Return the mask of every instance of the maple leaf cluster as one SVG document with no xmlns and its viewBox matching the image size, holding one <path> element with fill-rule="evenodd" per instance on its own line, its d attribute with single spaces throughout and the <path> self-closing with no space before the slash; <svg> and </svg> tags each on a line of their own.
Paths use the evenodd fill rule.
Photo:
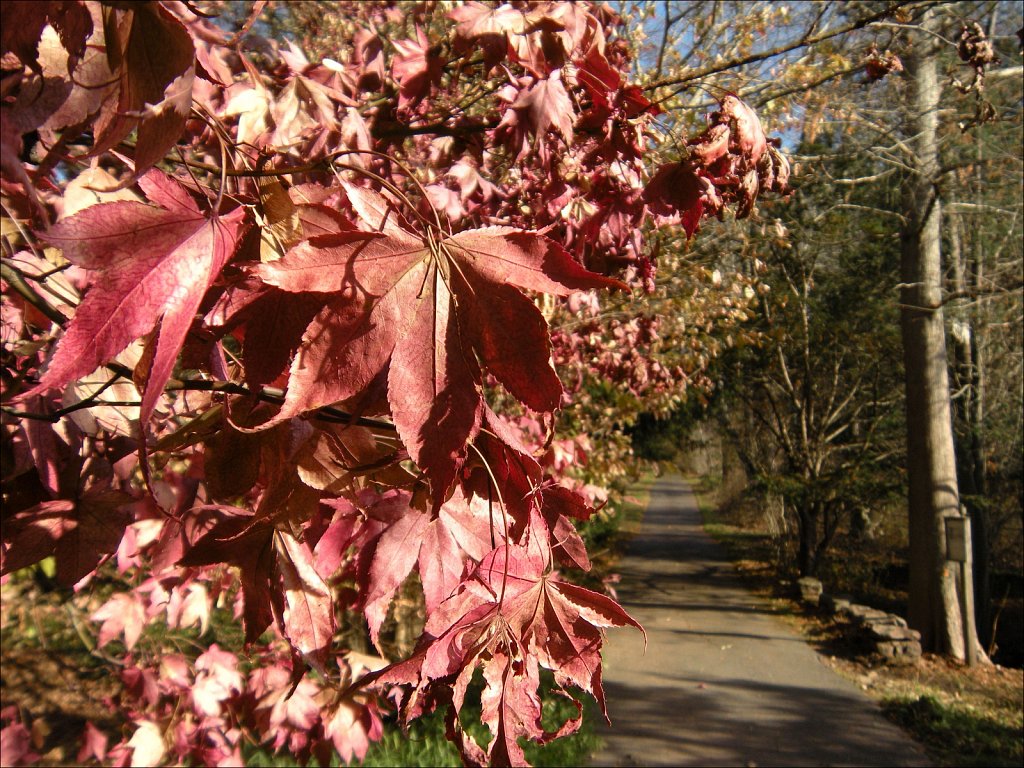
<svg viewBox="0 0 1024 768">
<path fill-rule="evenodd" d="M 995 48 L 983 29 L 976 21 L 963 24 L 958 42 L 957 51 L 962 62 L 973 69 L 973 80 L 969 83 L 964 83 L 957 77 L 952 77 L 952 84 L 963 94 L 974 92 L 976 102 L 974 120 L 962 122 L 960 126 L 962 131 L 966 131 L 971 125 L 979 125 L 994 120 L 996 116 L 995 109 L 985 96 L 986 72 L 990 67 L 1001 62 L 995 52 Z"/>
<path fill-rule="evenodd" d="M 721 99 L 720 110 L 710 115 L 708 128 L 688 142 L 689 154 L 686 159 L 663 165 L 647 185 L 644 196 L 655 215 L 679 223 L 690 237 L 699 227 L 700 220 L 706 215 L 721 215 L 728 203 L 736 203 L 736 218 L 749 217 L 760 191 L 772 191 L 782 194 L 788 193 L 790 169 L 788 161 L 777 149 L 778 140 L 768 140 L 754 110 L 737 97 L 730 94 Z"/>
<path fill-rule="evenodd" d="M 875 82 L 891 74 L 897 74 L 903 71 L 903 65 L 900 57 L 888 50 L 881 53 L 873 43 L 865 54 L 864 67 L 868 82 Z"/>
<path fill-rule="evenodd" d="M 89 611 L 100 647 L 123 648 L 120 741 L 87 727 L 81 756 L 122 764 L 235 763 L 247 733 L 303 759 L 363 758 L 391 701 L 404 721 L 446 707 L 450 735 L 469 763 L 524 764 L 521 738 L 544 742 L 579 728 L 578 716 L 549 733 L 540 725 L 540 669 L 550 670 L 561 694 L 589 693 L 604 707 L 599 650 L 606 627 L 638 626 L 615 602 L 560 575 L 591 566 L 576 524 L 593 516 L 604 492 L 566 475 L 593 448 L 584 437 L 554 440 L 551 416 L 571 401 L 555 366 L 587 354 L 586 329 L 550 338 L 551 306 L 652 284 L 655 264 L 643 241 L 647 227 L 682 224 L 688 236 L 731 203 L 745 217 L 761 190 L 786 191 L 788 167 L 747 104 L 728 95 L 683 159 L 653 171 L 644 164 L 658 107 L 628 77 L 631 55 L 608 6 L 565 2 L 460 5 L 345 3 L 338 52 L 314 63 L 294 44 L 223 30 L 191 3 L 4 2 L 0 194 L 3 198 L 3 578 L 52 556 L 57 584 L 87 598 L 101 569 L 127 586 Z M 624 381 L 637 393 L 669 390 L 686 372 L 650 363 L 631 345 L 657 336 L 657 322 L 641 317 L 613 328 L 622 352 L 590 365 L 590 374 Z M 214 606 L 229 607 L 245 628 L 245 652 L 213 643 L 197 654 L 162 653 L 149 625 L 208 636 Z M 387 637 L 397 600 L 410 584 L 418 584 L 424 620 L 416 646 L 402 650 Z M 477 670 L 484 681 L 479 705 L 492 738 L 482 747 L 463 729 L 463 705 Z M 343 638 L 356 616 L 378 655 L 354 654 Z M 22 746 L 24 726 L 11 719 L 3 738 Z"/>
</svg>

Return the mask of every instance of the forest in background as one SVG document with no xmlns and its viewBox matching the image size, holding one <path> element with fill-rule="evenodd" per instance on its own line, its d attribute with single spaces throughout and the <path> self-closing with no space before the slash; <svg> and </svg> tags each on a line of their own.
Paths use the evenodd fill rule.
<svg viewBox="0 0 1024 768">
<path fill-rule="evenodd" d="M 647 411 L 632 431 L 637 449 L 648 458 L 668 459 L 710 439 L 733 467 L 730 494 L 745 493 L 760 526 L 778 536 L 800 575 L 825 576 L 871 539 L 881 539 L 867 549 L 899 550 L 899 563 L 889 563 L 889 576 L 907 585 L 907 460 L 903 344 L 900 334 L 901 239 L 908 217 L 903 189 L 916 154 L 906 135 L 908 88 L 896 53 L 908 25 L 892 20 L 840 39 L 748 65 L 723 83 L 777 119 L 794 167 L 792 199 L 759 202 L 759 220 L 711 222 L 685 252 L 684 263 L 704 266 L 713 277 L 736 272 L 756 287 L 741 333 L 717 335 L 722 351 L 713 365 L 710 407 L 688 401 L 665 420 Z M 1021 663 L 1022 431 L 1024 424 L 1022 337 L 1021 141 L 1020 12 L 1008 4 L 984 3 L 946 6 L 945 39 L 951 42 L 969 18 L 987 32 L 1000 63 L 989 81 L 978 83 L 953 44 L 938 47 L 941 99 L 937 107 L 942 264 L 940 298 L 948 341 L 949 387 L 960 497 L 972 520 L 977 624 L 982 647 L 996 652 L 994 631 L 1003 620 L 1002 662 Z M 782 40 L 799 36 L 806 21 L 788 9 L 739 5 L 722 16 L 771 30 Z M 689 19 L 714 19 L 711 8 L 678 7 L 679 35 Z M 672 8 L 650 9 L 660 31 L 675 18 Z M 869 50 L 876 67 L 860 68 L 857 55 Z M 662 48 L 661 38 L 652 34 L 650 62 Z"/>
</svg>

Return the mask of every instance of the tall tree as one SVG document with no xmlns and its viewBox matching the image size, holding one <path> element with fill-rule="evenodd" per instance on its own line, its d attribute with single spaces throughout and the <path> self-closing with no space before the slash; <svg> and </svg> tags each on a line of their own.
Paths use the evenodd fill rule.
<svg viewBox="0 0 1024 768">
<path fill-rule="evenodd" d="M 998 3 L 983 8 L 988 15 L 977 17 L 982 24 L 964 25 L 958 48 L 965 65 L 1001 61 L 966 84 L 956 81 L 956 88 L 974 95 L 959 106 L 955 122 L 949 119 L 943 137 L 942 165 L 949 170 L 942 185 L 947 202 L 943 207 L 944 242 L 949 246 L 945 259 L 947 342 L 950 346 L 954 429 L 961 500 L 971 516 L 977 620 L 980 643 L 991 652 L 1000 648 L 995 634 L 999 612 L 994 610 L 993 579 L 995 569 L 1017 570 L 1020 556 L 1020 504 L 1022 496 L 1022 421 L 1024 393 L 1021 388 L 1021 260 L 1023 252 L 1021 217 L 1024 211 L 1021 188 L 1024 159 L 1019 103 L 1024 83 L 1024 68 L 1014 62 L 1021 41 L 1014 35 L 1000 35 L 1003 29 L 1018 29 L 1024 20 L 1018 5 Z"/>
<path fill-rule="evenodd" d="M 898 258 L 886 221 L 866 209 L 886 203 L 875 187 L 848 187 L 843 191 L 805 179 L 791 204 L 772 206 L 764 212 L 778 217 L 751 233 L 750 245 L 764 260 L 757 300 L 752 310 L 759 333 L 755 344 L 738 348 L 729 355 L 722 376 L 723 398 L 718 417 L 759 488 L 781 500 L 786 528 L 796 533 L 796 566 L 802 575 L 816 575 L 837 535 L 855 528 L 867 510 L 879 509 L 899 486 L 895 463 L 900 454 L 893 444 L 900 425 L 891 415 L 899 400 L 900 366 L 879 363 L 899 356 L 899 343 L 890 287 L 895 280 Z M 869 175 L 872 165 L 850 155 L 822 163 L 818 177 Z M 820 136 L 818 145 L 801 147 L 801 152 L 825 152 L 834 137 Z"/>
<path fill-rule="evenodd" d="M 922 645 L 963 659 L 966 654 L 963 620 L 969 622 L 968 630 L 973 637 L 973 616 L 963 616 L 954 572 L 946 558 L 946 518 L 960 516 L 960 503 L 952 428 L 942 294 L 941 225 L 941 202 L 937 187 L 940 172 L 938 114 L 941 92 L 938 74 L 937 19 L 934 9 L 924 10 L 919 30 L 913 33 L 905 67 L 910 84 L 907 141 L 914 151 L 907 157 L 912 164 L 904 182 L 901 275 L 901 323 L 905 370 L 909 496 L 910 574 L 909 622 L 922 634 Z"/>
</svg>

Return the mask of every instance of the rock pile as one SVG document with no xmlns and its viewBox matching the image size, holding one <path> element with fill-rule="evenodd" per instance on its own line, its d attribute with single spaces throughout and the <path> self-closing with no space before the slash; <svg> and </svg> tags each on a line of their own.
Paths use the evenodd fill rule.
<svg viewBox="0 0 1024 768">
<path fill-rule="evenodd" d="M 805 603 L 816 606 L 828 613 L 848 621 L 850 630 L 865 647 L 867 653 L 876 655 L 888 664 L 915 664 L 921 657 L 920 633 L 908 627 L 906 621 L 900 616 L 852 602 L 848 597 L 825 594 L 820 580 L 806 577 L 798 581 L 801 598 Z"/>
</svg>

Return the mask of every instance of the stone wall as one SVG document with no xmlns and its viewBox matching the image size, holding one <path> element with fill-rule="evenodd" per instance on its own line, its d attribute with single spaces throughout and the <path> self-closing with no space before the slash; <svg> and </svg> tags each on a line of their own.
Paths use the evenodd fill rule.
<svg viewBox="0 0 1024 768">
<path fill-rule="evenodd" d="M 826 594 L 820 581 L 806 576 L 798 581 L 801 599 L 806 604 L 816 606 L 825 613 L 833 616 L 838 620 L 846 623 L 848 632 L 862 647 L 866 655 L 872 655 L 887 664 L 914 664 L 921 658 L 920 633 L 908 627 L 906 621 L 900 616 L 852 602 L 849 597 Z"/>
</svg>

